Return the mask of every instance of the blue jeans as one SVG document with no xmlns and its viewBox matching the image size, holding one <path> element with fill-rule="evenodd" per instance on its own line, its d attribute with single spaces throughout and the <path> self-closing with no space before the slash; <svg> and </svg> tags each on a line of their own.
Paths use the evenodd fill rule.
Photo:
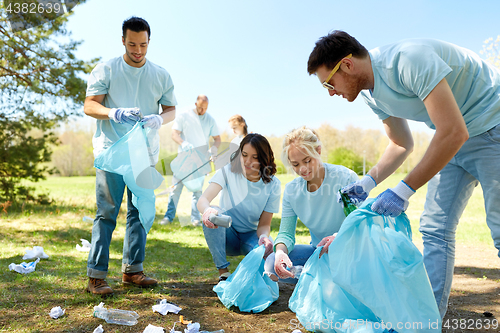
<svg viewBox="0 0 500 333">
<path fill-rule="evenodd" d="M 311 245 L 298 244 L 294 246 L 294 249 L 288 254 L 293 266 L 304 266 L 307 261 L 316 249 L 316 248 Z M 265 262 L 264 268 L 266 273 L 276 274 L 274 269 L 275 257 L 274 251 L 271 255 L 269 255 Z M 292 284 L 296 284 L 299 280 L 295 278 L 291 278 L 283 279 L 279 278 L 279 281 Z"/>
<path fill-rule="evenodd" d="M 104 279 L 107 275 L 109 258 L 109 249 L 113 232 L 116 226 L 116 220 L 122 201 L 125 188 L 125 184 L 121 175 L 96 169 L 96 194 L 97 210 L 96 217 L 93 224 L 91 246 L 88 259 L 87 268 L 87 275 L 92 278 Z M 131 191 L 127 189 L 127 206 L 126 229 L 123 246 L 122 273 L 133 273 L 143 271 L 143 262 L 145 258 L 146 232 L 139 219 L 139 213 L 132 203 L 132 195 Z"/>
<path fill-rule="evenodd" d="M 500 250 L 500 173 L 498 169 L 500 162 L 500 125 L 482 134 L 471 138 L 470 137 L 448 164 L 435 176 L 429 182 L 424 211 L 420 220 L 420 230 L 422 234 L 424 245 L 424 262 L 433 290 L 441 316 L 445 315 L 452 283 L 455 255 L 455 237 L 457 225 L 474 188 L 480 183 L 483 190 L 486 214 L 486 221 L 491 233 L 496 248 Z"/>
<path fill-rule="evenodd" d="M 167 211 L 164 216 L 164 217 L 169 219 L 171 222 L 175 218 L 177 205 L 183 189 L 184 185 L 181 181 L 180 183 L 175 186 L 173 191 L 169 197 Z M 191 222 L 197 221 L 201 221 L 201 215 L 196 206 L 199 199 L 202 194 L 202 191 L 193 192 L 191 206 Z M 177 179 L 173 178 L 174 183 L 178 181 Z"/>
<path fill-rule="evenodd" d="M 212 257 L 217 269 L 227 268 L 230 264 L 226 259 L 226 255 L 232 256 L 245 255 L 254 249 L 258 244 L 258 239 L 256 231 L 241 233 L 235 230 L 232 226 L 229 228 L 220 227 L 216 229 L 211 229 L 203 225 L 204 235 L 209 249 L 212 255 Z"/>
</svg>

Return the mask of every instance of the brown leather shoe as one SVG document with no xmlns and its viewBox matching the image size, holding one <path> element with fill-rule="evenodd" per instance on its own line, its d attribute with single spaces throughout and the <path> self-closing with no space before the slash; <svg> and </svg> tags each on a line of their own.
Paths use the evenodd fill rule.
<svg viewBox="0 0 500 333">
<path fill-rule="evenodd" d="M 106 280 L 103 279 L 89 278 L 88 287 L 87 285 L 86 291 L 95 295 L 105 296 L 109 296 L 113 294 L 113 291 L 111 287 L 107 284 Z"/>
<path fill-rule="evenodd" d="M 131 285 L 138 286 L 143 288 L 156 286 L 158 282 L 154 279 L 148 277 L 141 271 L 142 272 L 130 273 L 123 273 L 122 281 L 124 285 Z"/>
</svg>

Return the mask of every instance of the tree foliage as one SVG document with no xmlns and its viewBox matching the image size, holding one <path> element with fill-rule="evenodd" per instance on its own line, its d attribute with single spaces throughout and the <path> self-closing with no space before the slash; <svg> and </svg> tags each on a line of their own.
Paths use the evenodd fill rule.
<svg viewBox="0 0 500 333">
<path fill-rule="evenodd" d="M 485 59 L 491 63 L 498 68 L 500 68 L 500 34 L 495 40 L 491 37 L 484 41 L 483 45 L 483 49 L 480 52 L 480 54 L 484 55 Z"/>
<path fill-rule="evenodd" d="M 52 152 L 50 146 L 58 141 L 54 131 L 59 122 L 80 111 L 85 97 L 86 82 L 81 77 L 90 71 L 98 59 L 87 62 L 77 59 L 74 52 L 80 43 L 71 39 L 70 33 L 66 29 L 67 15 L 61 16 L 30 29 L 16 32 L 12 32 L 8 27 L 8 17 L 3 9 L 0 14 L 0 89 L 0 202 L 31 200 L 37 199 L 31 194 L 31 189 L 21 184 L 21 180 L 25 179 L 35 181 L 42 179 L 51 170 L 45 162 L 49 162 Z"/>
<path fill-rule="evenodd" d="M 353 151 L 345 147 L 339 147 L 334 150 L 328 154 L 328 163 L 338 165 L 342 165 L 354 171 L 359 175 L 363 175 L 363 157 L 357 154 Z M 365 171 L 368 172 L 371 166 L 365 161 Z"/>
</svg>

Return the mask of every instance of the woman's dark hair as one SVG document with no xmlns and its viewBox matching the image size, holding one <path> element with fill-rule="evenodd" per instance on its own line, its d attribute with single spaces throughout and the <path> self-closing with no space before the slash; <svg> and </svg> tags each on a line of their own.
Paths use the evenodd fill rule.
<svg viewBox="0 0 500 333">
<path fill-rule="evenodd" d="M 274 154 L 270 145 L 267 139 L 263 136 L 259 134 L 253 133 L 245 136 L 241 142 L 239 149 L 231 157 L 231 172 L 243 174 L 242 167 L 240 157 L 244 146 L 249 143 L 257 151 L 258 159 L 260 164 L 259 169 L 260 175 L 264 183 L 268 183 L 272 181 L 272 176 L 277 172 L 276 165 L 274 159 Z"/>
<path fill-rule="evenodd" d="M 133 16 L 124 21 L 122 25 L 122 32 L 124 39 L 126 36 L 126 31 L 129 30 L 136 32 L 138 32 L 147 31 L 149 40 L 151 33 L 149 24 L 144 19 L 137 17 Z"/>
<path fill-rule="evenodd" d="M 308 62 L 308 67 L 307 69 L 310 76 L 316 73 L 318 68 L 323 65 L 327 68 L 332 69 L 343 58 L 350 54 L 358 58 L 364 58 L 369 55 L 368 50 L 353 37 L 344 31 L 336 30 L 322 37 L 317 41 L 313 50 L 310 55 Z"/>
</svg>

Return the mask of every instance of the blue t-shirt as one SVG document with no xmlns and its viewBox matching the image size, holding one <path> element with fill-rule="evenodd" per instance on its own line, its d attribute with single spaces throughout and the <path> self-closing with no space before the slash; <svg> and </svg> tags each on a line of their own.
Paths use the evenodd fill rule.
<svg viewBox="0 0 500 333">
<path fill-rule="evenodd" d="M 232 220 L 233 226 L 237 231 L 243 233 L 257 230 L 257 229 L 262 212 L 278 213 L 281 193 L 281 181 L 276 177 L 272 176 L 272 181 L 265 184 L 261 178 L 258 182 L 251 182 L 242 174 L 232 173 L 230 163 L 217 171 L 210 181 L 220 185 L 222 188 L 222 194 L 219 202 L 220 206 L 225 212 L 224 214 L 231 216 Z M 227 184 L 224 178 L 223 171 L 225 172 L 227 179 Z M 228 186 L 232 197 L 232 202 L 229 195 Z"/>
<path fill-rule="evenodd" d="M 337 233 L 345 217 L 342 206 L 337 201 L 337 193 L 343 187 L 360 179 L 355 172 L 343 166 L 324 163 L 325 171 L 325 177 L 320 187 L 314 192 L 307 191 L 307 181 L 300 177 L 295 179 L 286 185 L 283 197 L 282 210 L 282 218 L 291 217 L 298 217 L 309 230 L 311 235 L 311 243 L 314 247 L 325 237 Z M 275 243 L 279 242 L 280 234 L 276 239 Z M 287 236 L 294 239 L 294 235 L 285 235 Z M 292 219 L 296 224 L 296 218 Z"/>
<path fill-rule="evenodd" d="M 109 108 L 129 108 L 138 107 L 143 115 L 160 114 L 159 104 L 174 107 L 177 103 L 174 93 L 174 85 L 168 72 L 161 67 L 154 64 L 149 60 L 140 68 L 133 67 L 127 64 L 121 55 L 103 63 L 99 63 L 90 74 L 87 85 L 86 96 L 105 95 L 103 105 Z M 94 156 L 98 155 L 102 150 L 106 149 L 131 130 L 132 126 L 127 124 L 119 124 L 111 120 L 96 120 L 97 129 L 93 138 Z M 151 149 L 155 151 L 159 150 L 159 137 L 156 130 L 155 137 L 150 140 Z"/>
<path fill-rule="evenodd" d="M 478 135 L 487 131 L 500 123 L 500 71 L 471 51 L 452 44 L 436 40 L 424 39 L 410 39 L 374 49 L 369 52 L 374 76 L 374 89 L 361 93 L 366 102 L 379 117 L 382 121 L 390 116 L 424 122 L 431 128 L 436 129 L 431 121 L 423 102 L 427 96 L 443 78 L 447 80 L 466 123 L 470 137 Z"/>
</svg>

